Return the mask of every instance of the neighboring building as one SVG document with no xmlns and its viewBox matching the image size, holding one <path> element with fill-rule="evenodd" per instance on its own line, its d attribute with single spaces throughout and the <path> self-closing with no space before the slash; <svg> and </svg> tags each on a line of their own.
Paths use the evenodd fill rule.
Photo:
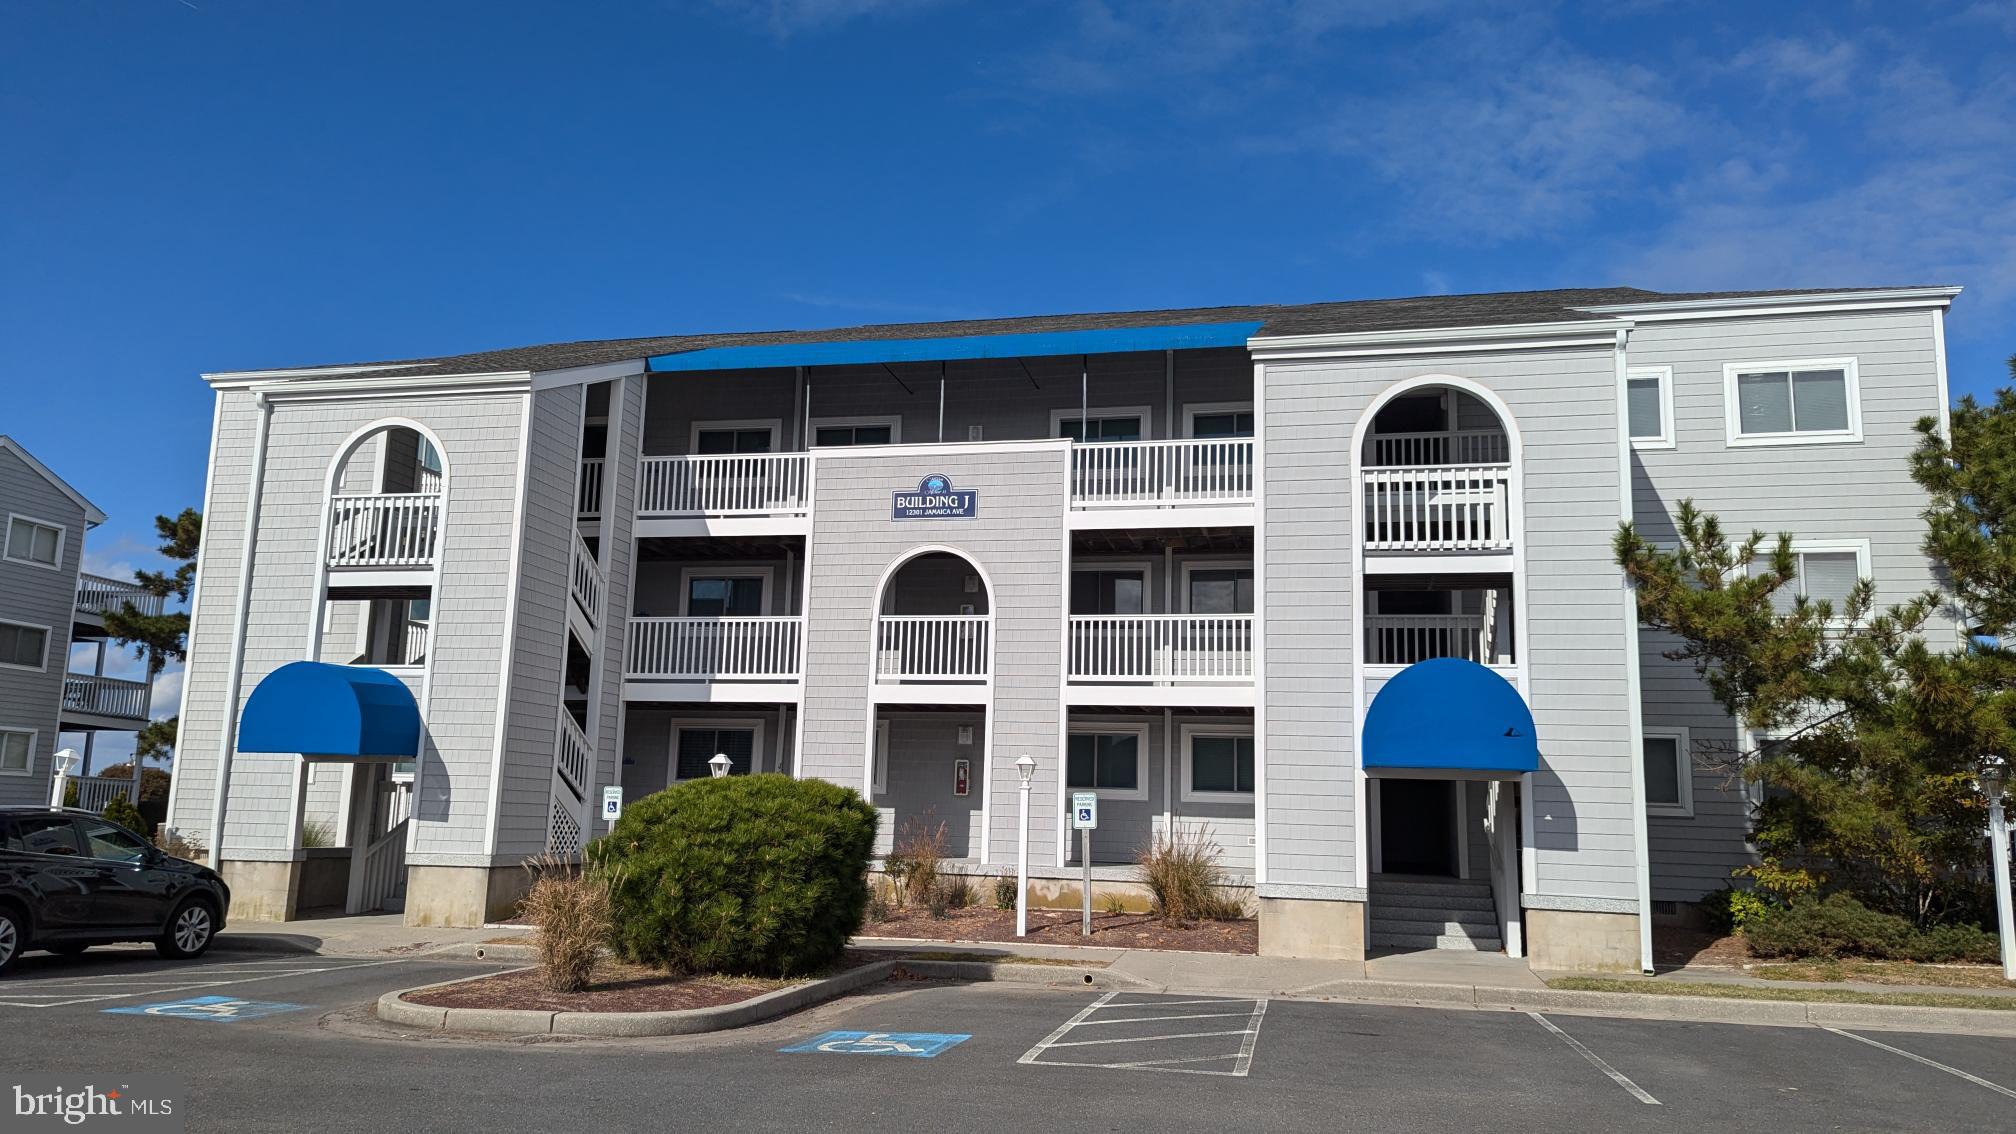
<svg viewBox="0 0 2016 1134">
<path fill-rule="evenodd" d="M 109 644 L 101 614 L 129 600 L 145 611 L 160 612 L 162 600 L 135 585 L 80 572 L 85 532 L 105 520 L 104 514 L 10 437 L 0 435 L 0 612 L 0 804 L 48 803 L 59 732 L 83 734 L 83 763 L 75 771 L 88 775 L 99 731 L 138 731 L 148 721 L 152 682 L 108 677 L 104 672 Z M 98 810 L 122 786 L 88 779 L 79 782 L 81 804 Z M 87 642 L 95 646 L 92 673 L 69 673 L 72 645 Z"/>
<path fill-rule="evenodd" d="M 380 364 L 211 374 L 216 422 L 171 824 L 216 849 L 245 916 L 284 916 L 308 905 L 406 909 L 410 922 L 471 924 L 509 912 L 530 855 L 579 853 L 608 784 L 635 797 L 707 772 L 709 759 L 857 786 L 883 812 L 882 850 L 910 824 L 942 824 L 961 869 L 1009 870 L 1016 850 L 1017 757 L 1034 757 L 1033 867 L 1047 896 L 1076 893 L 1068 793 L 1100 793 L 1093 871 L 1101 886 L 1127 886 L 1138 850 L 1162 832 L 1208 830 L 1233 878 L 1255 888 L 1264 953 L 1358 957 L 1369 947 L 1504 948 L 1546 967 L 1635 969 L 1647 960 L 1648 919 L 1721 886 L 1745 856 L 1743 791 L 1689 753 L 1734 733 L 1695 676 L 1640 630 L 1610 543 L 1622 518 L 1670 539 L 1669 511 L 1688 495 L 1737 526 L 1798 532 L 1809 593 L 1836 594 L 1858 573 L 1899 597 L 1930 583 L 1906 459 L 1917 418 L 1946 412 L 1941 322 L 1954 288 L 1672 295 L 1618 288 L 589 342 Z"/>
</svg>

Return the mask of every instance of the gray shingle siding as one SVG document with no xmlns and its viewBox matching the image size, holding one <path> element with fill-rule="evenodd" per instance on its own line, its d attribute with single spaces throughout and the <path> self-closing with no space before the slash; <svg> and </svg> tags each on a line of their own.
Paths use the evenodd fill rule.
<svg viewBox="0 0 2016 1134">
<path fill-rule="evenodd" d="M 0 728 L 35 731 L 28 769 L 22 775 L 0 774 L 0 804 L 45 804 L 50 792 L 51 759 L 58 746 L 59 715 L 86 524 L 85 510 L 12 452 L 0 448 L 0 550 L 4 550 L 8 517 L 14 513 L 65 529 L 58 564 L 54 569 L 0 558 L 0 620 L 48 629 L 44 665 L 39 671 L 0 666 Z"/>
</svg>

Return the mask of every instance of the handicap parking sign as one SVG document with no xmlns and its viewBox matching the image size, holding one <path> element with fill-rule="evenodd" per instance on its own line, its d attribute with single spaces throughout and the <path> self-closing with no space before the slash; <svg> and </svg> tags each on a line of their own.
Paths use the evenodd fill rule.
<svg viewBox="0 0 2016 1134">
<path fill-rule="evenodd" d="M 251 1001 L 220 995 L 208 995 L 161 1003 L 105 1009 L 105 1013 L 225 1022 L 253 1019 L 300 1010 L 306 1006 L 291 1003 Z"/>
<path fill-rule="evenodd" d="M 834 1054 L 899 1056 L 917 1058 L 932 1058 L 949 1048 L 971 1038 L 970 1034 L 840 1031 L 830 1031 L 778 1050 L 785 1053 L 812 1052 Z"/>
</svg>

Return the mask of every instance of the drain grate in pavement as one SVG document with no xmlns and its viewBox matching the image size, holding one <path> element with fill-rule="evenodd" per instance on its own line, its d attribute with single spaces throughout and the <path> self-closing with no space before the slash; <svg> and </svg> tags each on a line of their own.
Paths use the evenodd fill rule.
<svg viewBox="0 0 2016 1134">
<path fill-rule="evenodd" d="M 1249 1070 L 1267 1002 L 1264 998 L 1160 997 L 1114 992 L 1104 995 L 1068 1020 L 1018 1060 L 1020 1064 L 1245 1077 Z"/>
</svg>

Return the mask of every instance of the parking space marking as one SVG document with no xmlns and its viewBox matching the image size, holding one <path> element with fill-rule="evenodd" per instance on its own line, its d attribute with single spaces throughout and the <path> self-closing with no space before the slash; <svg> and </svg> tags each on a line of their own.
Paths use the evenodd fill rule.
<svg viewBox="0 0 2016 1134">
<path fill-rule="evenodd" d="M 290 1003 L 243 1000 L 221 995 L 206 995 L 170 1002 L 102 1009 L 108 1014 L 160 1017 L 216 1022 L 233 1022 L 303 1010 L 308 1006 Z"/>
<path fill-rule="evenodd" d="M 1020 1064 L 1245 1077 L 1249 1072 L 1267 1002 L 1266 998 L 1232 998 L 1119 1001 L 1120 991 L 1106 993 L 1067 1020 L 1018 1060 Z M 1176 1043 L 1179 1051 L 1191 1041 L 1235 1037 L 1241 1037 L 1235 1051 L 1209 1054 L 1094 1062 L 1045 1057 L 1059 1050 L 1141 1044 Z M 1119 1025 L 1154 1025 L 1173 1020 L 1244 1018 L 1246 1027 L 1071 1040 L 1066 1038 L 1077 1029 Z M 1181 1013 L 1165 1015 L 1141 1014 L 1163 1006 L 1241 1006 L 1238 1011 Z M 1230 1062 L 1230 1069 L 1207 1069 L 1193 1065 Z M 1130 1014 L 1095 1019 L 1096 1014 L 1109 1010 Z"/>
<path fill-rule="evenodd" d="M 964 1033 L 937 1033 L 830 1031 L 779 1049 L 780 1053 L 812 1053 L 892 1056 L 918 1058 L 933 1058 L 973 1037 Z"/>
<path fill-rule="evenodd" d="M 1822 1030 L 1880 1049 L 1952 1075 L 2016 1100 L 2016 1091 L 1986 1080 L 1959 1069 L 1896 1047 L 1844 1030 L 1823 1026 Z"/>
<path fill-rule="evenodd" d="M 1536 1011 L 1528 1011 L 1527 1014 L 1544 1028 L 1555 1035 L 1599 1070 L 1643 1103 L 1650 1105 L 1664 1105 L 1580 1042 Z"/>
<path fill-rule="evenodd" d="M 242 969 L 229 967 L 213 970 L 198 967 L 178 976 L 165 971 L 157 974 L 110 973 L 26 983 L 19 992 L 10 987 L 0 998 L 0 1006 L 26 1008 L 53 1008 L 153 995 L 172 995 L 183 992 L 261 982 L 289 976 L 300 976 L 403 963 L 412 958 L 395 958 L 386 960 L 331 963 L 324 959 L 310 966 L 287 962 L 288 967 L 276 969 Z M 96 989 L 126 989 L 122 991 L 92 992 Z M 37 992 L 44 986 L 58 991 Z M 208 979 L 219 974 L 231 979 Z"/>
</svg>

